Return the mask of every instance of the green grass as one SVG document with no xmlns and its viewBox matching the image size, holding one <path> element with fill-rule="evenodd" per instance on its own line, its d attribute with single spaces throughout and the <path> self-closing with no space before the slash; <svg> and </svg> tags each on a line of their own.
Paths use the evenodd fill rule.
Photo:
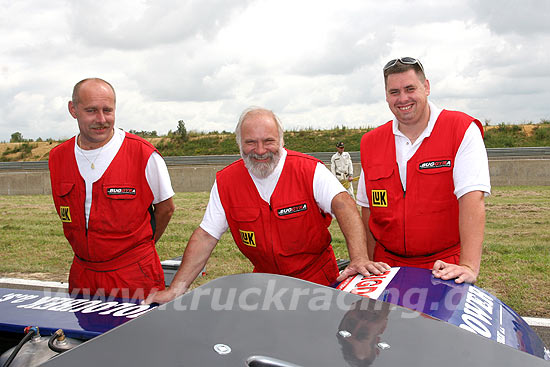
<svg viewBox="0 0 550 367">
<path fill-rule="evenodd" d="M 335 150 L 335 144 L 339 141 L 345 141 L 347 151 L 359 151 L 361 138 L 369 129 L 358 129 L 337 128 L 328 130 L 315 130 L 311 129 L 295 131 L 288 131 L 284 133 L 285 146 L 290 149 L 303 152 L 310 152 L 331 151 Z M 165 156 L 219 155 L 226 154 L 240 154 L 235 139 L 234 133 L 217 134 L 207 134 L 191 133 L 187 141 L 174 138 L 164 138 L 160 141 L 155 143 L 156 148 Z"/>
<path fill-rule="evenodd" d="M 345 141 L 347 151 L 359 151 L 362 136 L 372 128 L 368 127 L 349 129 L 343 126 L 324 130 L 312 128 L 286 131 L 284 137 L 286 148 L 302 152 L 322 152 L 335 150 L 335 144 L 339 141 Z M 191 132 L 187 141 L 175 138 L 163 137 L 161 141 L 154 143 L 158 150 L 165 156 L 214 155 L 239 153 L 235 140 L 235 134 L 226 132 L 222 133 L 203 133 Z M 527 134 L 521 125 L 509 125 L 504 123 L 486 130 L 484 142 L 487 148 L 518 147 L 529 147 L 550 146 L 550 123 L 544 120 L 534 126 L 532 134 Z"/>
<path fill-rule="evenodd" d="M 484 248 L 482 259 L 482 271 L 480 275 L 478 285 L 492 292 L 522 315 L 550 317 L 550 186 L 544 187 L 499 187 L 493 190 L 493 195 L 486 200 L 487 215 Z"/>
<path fill-rule="evenodd" d="M 489 291 L 522 315 L 527 316 L 550 317 L 550 234 L 550 187 L 495 187 L 492 195 L 486 199 L 487 217 L 481 273 L 477 285 Z M 68 270 L 72 260 L 72 252 L 62 233 L 61 223 L 56 215 L 51 197 L 44 195 L 32 196 L 0 196 L 0 276 L 66 281 Z M 176 193 L 175 200 L 177 209 L 164 235 L 157 245 L 161 259 L 170 259 L 181 255 L 192 232 L 201 221 L 208 199 L 209 192 L 195 193 Z M 226 233 L 222 237 L 207 265 L 207 275 L 198 279 L 193 286 L 197 286 L 224 275 L 251 271 L 252 267 L 235 246 L 230 234 Z M 347 258 L 346 244 L 335 220 L 330 228 L 333 238 L 333 244 L 337 258 Z"/>
<path fill-rule="evenodd" d="M 485 131 L 484 141 L 487 148 L 518 147 L 527 147 L 550 146 L 550 125 L 547 123 L 542 123 L 535 126 L 532 135 L 527 135 L 522 128 L 521 125 L 510 125 L 500 124 L 498 127 L 491 129 Z"/>
</svg>

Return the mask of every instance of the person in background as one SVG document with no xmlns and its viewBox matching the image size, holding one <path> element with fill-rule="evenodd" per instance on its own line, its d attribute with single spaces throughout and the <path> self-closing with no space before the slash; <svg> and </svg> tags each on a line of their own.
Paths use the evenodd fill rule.
<svg viewBox="0 0 550 367">
<path fill-rule="evenodd" d="M 253 263 L 255 272 L 280 274 L 295 277 L 327 286 L 357 273 L 365 274 L 378 274 L 390 268 L 386 264 L 374 262 L 368 258 L 366 243 L 366 234 L 354 201 L 322 162 L 310 156 L 284 148 L 283 128 L 278 118 L 272 111 L 257 107 L 243 111 L 236 128 L 236 139 L 242 158 L 218 172 L 202 223 L 193 233 L 184 252 L 181 264 L 169 288 L 149 296 L 145 303 L 165 303 L 183 294 L 204 267 L 222 234 L 229 228 L 239 250 Z M 350 264 L 340 275 L 331 243 L 331 236 L 328 229 L 334 214 L 345 237 L 350 258 Z"/>
<path fill-rule="evenodd" d="M 341 141 L 336 144 L 337 151 L 331 158 L 331 171 L 346 189 L 353 199 L 355 199 L 354 195 L 354 191 L 352 183 L 353 179 L 353 164 L 349 153 L 344 151 L 344 143 Z"/>
<path fill-rule="evenodd" d="M 419 60 L 409 57 L 389 61 L 383 68 L 386 100 L 394 116 L 393 120 L 365 134 L 361 142 L 361 159 L 362 171 L 358 187 L 357 202 L 362 208 L 362 216 L 368 238 L 369 255 L 376 261 L 383 261 L 392 266 L 411 266 L 431 269 L 435 277 L 443 279 L 454 279 L 458 283 L 466 282 L 474 283 L 479 275 L 485 220 L 484 197 L 490 194 L 490 180 L 487 155 L 483 140 L 483 127 L 479 121 L 461 112 L 444 110 L 429 102 L 430 84 Z"/>
<path fill-rule="evenodd" d="M 80 133 L 50 151 L 49 164 L 53 201 L 58 214 L 62 222 L 64 233 L 74 252 L 74 257 L 69 276 L 69 292 L 113 297 L 143 299 L 154 289 L 164 289 L 164 275 L 155 246 L 166 228 L 175 209 L 172 198 L 174 194 L 166 165 L 159 153 L 149 142 L 115 127 L 115 92 L 110 83 L 98 78 L 80 80 L 75 86 L 68 107 L 71 116 L 77 120 Z"/>
</svg>

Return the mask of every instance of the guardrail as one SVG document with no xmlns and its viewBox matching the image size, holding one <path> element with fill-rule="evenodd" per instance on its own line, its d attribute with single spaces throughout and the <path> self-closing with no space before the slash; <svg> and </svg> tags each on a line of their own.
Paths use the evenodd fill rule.
<svg viewBox="0 0 550 367">
<path fill-rule="evenodd" d="M 520 148 L 487 148 L 487 151 L 489 159 L 507 159 L 511 158 L 518 159 L 550 159 L 550 147 L 522 147 Z M 212 155 L 190 156 L 170 156 L 164 157 L 168 166 L 191 165 L 220 165 L 224 166 L 231 163 L 240 158 L 239 154 L 232 155 Z M 48 161 L 30 161 L 28 162 L 0 162 L 0 170 L 48 170 Z M 334 152 L 313 152 L 307 153 L 329 164 L 330 160 Z M 360 162 L 360 153 L 357 151 L 349 152 L 353 162 Z"/>
</svg>

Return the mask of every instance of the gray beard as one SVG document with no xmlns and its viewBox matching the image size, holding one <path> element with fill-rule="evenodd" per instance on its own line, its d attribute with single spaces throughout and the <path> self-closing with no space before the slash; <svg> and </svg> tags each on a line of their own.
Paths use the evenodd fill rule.
<svg viewBox="0 0 550 367">
<path fill-rule="evenodd" d="M 273 153 L 269 151 L 262 155 L 258 155 L 254 153 L 246 155 L 241 149 L 241 157 L 242 157 L 246 167 L 252 175 L 258 178 L 265 178 L 269 176 L 275 169 L 280 160 L 280 151 Z M 258 162 L 253 159 L 264 159 L 269 158 L 269 162 Z"/>
</svg>

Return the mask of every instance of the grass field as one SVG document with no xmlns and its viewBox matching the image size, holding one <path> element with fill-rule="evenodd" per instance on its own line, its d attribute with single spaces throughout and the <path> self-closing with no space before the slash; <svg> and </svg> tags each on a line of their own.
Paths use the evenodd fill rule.
<svg viewBox="0 0 550 367">
<path fill-rule="evenodd" d="M 487 219 L 481 273 L 477 285 L 491 292 L 523 316 L 550 317 L 550 187 L 493 187 L 493 195 L 486 199 Z M 0 276 L 47 280 L 66 281 L 69 267 L 72 260 L 72 252 L 62 233 L 61 223 L 56 214 L 50 196 L 41 195 L 37 196 L 0 196 Z M 208 192 L 200 193 L 178 193 L 175 197 L 177 209 L 165 233 L 157 247 L 161 259 L 170 259 L 181 255 L 189 237 L 201 220 L 208 200 Z M 252 267 L 236 248 L 230 234 L 226 232 L 220 241 L 207 265 L 207 275 L 196 280 L 194 287 L 226 274 L 252 271 Z M 337 224 L 333 222 L 330 229 L 337 258 L 348 258 L 345 243 Z"/>
</svg>

